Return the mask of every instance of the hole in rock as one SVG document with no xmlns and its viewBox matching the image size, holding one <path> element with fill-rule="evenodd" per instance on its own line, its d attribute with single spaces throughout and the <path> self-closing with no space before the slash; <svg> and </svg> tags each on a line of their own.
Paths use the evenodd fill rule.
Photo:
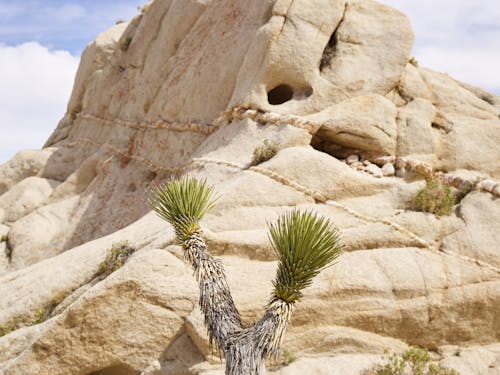
<svg viewBox="0 0 500 375">
<path fill-rule="evenodd" d="M 484 101 L 491 105 L 495 105 L 495 102 L 492 96 L 487 95 L 483 94 L 484 95 L 480 95 L 479 98 Z"/>
<path fill-rule="evenodd" d="M 334 157 L 339 159 L 343 159 L 350 155 L 360 155 L 362 156 L 366 153 L 361 150 L 350 147 L 347 147 L 337 143 L 333 142 L 326 137 L 320 128 L 313 136 L 311 140 L 310 144 L 315 150 L 323 152 L 328 154 Z"/>
<path fill-rule="evenodd" d="M 322 57 L 320 61 L 320 69 L 321 73 L 325 68 L 330 67 L 332 59 L 335 57 L 336 51 L 337 40 L 336 33 L 337 29 L 332 34 L 328 42 L 328 43 L 323 52 Z"/>
<path fill-rule="evenodd" d="M 111 366 L 95 372 L 90 373 L 89 375 L 139 375 L 138 371 L 134 371 L 131 367 L 124 365 L 114 365 L 116 366 Z"/>
<path fill-rule="evenodd" d="M 280 84 L 268 92 L 268 100 L 269 104 L 273 105 L 277 105 L 282 104 L 292 99 L 294 94 L 294 91 L 292 87 L 286 84 Z"/>
</svg>

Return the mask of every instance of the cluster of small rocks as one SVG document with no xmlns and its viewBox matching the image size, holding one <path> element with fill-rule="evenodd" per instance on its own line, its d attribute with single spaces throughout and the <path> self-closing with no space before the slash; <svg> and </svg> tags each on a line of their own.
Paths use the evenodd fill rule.
<svg viewBox="0 0 500 375">
<path fill-rule="evenodd" d="M 496 180 L 496 181 L 491 179 L 487 179 L 482 181 L 477 185 L 477 189 L 489 192 L 495 196 L 500 197 L 500 181 Z"/>
<path fill-rule="evenodd" d="M 397 158 L 393 156 L 386 156 L 377 158 L 372 161 L 364 159 L 363 157 L 353 154 L 341 160 L 352 168 L 369 174 L 377 178 L 397 176 L 402 177 L 408 171 L 416 173 L 428 178 L 440 179 L 454 187 L 463 191 L 469 189 L 473 189 L 488 192 L 495 196 L 500 197 L 500 182 L 492 179 L 476 180 L 467 179 L 455 174 L 445 174 L 442 172 L 434 172 L 431 166 L 423 162 L 402 157 Z"/>
<path fill-rule="evenodd" d="M 377 178 L 388 177 L 396 175 L 396 169 L 394 164 L 389 161 L 384 163 L 380 166 L 376 164 L 357 155 L 350 155 L 343 161 L 352 168 L 369 174 Z"/>
</svg>

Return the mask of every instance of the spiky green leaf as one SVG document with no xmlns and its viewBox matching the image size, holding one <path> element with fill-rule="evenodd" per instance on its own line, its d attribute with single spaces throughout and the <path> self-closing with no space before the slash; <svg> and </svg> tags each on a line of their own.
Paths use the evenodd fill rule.
<svg viewBox="0 0 500 375">
<path fill-rule="evenodd" d="M 302 212 L 294 210 L 283 215 L 273 224 L 269 224 L 269 231 L 268 235 L 279 261 L 277 274 L 273 283 L 275 288 L 275 296 L 287 302 L 297 301 L 302 295 L 302 290 L 311 284 L 314 277 L 322 270 L 334 261 L 340 254 L 342 249 L 337 230 L 329 220 L 311 212 Z"/>
<path fill-rule="evenodd" d="M 198 180 L 187 176 L 180 179 L 173 180 L 163 185 L 155 185 L 147 198 L 149 206 L 162 218 L 174 226 L 178 240 L 182 242 L 188 239 L 193 232 L 199 229 L 198 223 L 204 216 L 214 205 L 217 199 L 214 194 L 214 186 L 208 186 L 205 180 Z"/>
</svg>

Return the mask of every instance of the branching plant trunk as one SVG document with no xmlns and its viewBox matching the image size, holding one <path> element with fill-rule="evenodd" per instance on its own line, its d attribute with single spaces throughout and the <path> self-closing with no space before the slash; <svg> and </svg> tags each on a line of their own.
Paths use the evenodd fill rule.
<svg viewBox="0 0 500 375">
<path fill-rule="evenodd" d="M 200 295 L 199 306 L 204 316 L 211 343 L 215 343 L 219 349 L 223 352 L 226 359 L 226 375 L 265 375 L 265 359 L 269 356 L 278 354 L 285 329 L 291 318 L 294 304 L 285 302 L 275 298 L 268 305 L 262 319 L 250 328 L 244 328 L 241 323 L 240 315 L 231 296 L 222 264 L 208 253 L 205 243 L 197 230 L 183 245 L 186 260 L 193 267 L 196 279 L 199 284 Z"/>
<path fill-rule="evenodd" d="M 341 248 L 338 242 L 337 232 L 328 220 L 309 213 L 291 212 L 281 217 L 276 224 L 270 225 L 270 239 L 279 261 L 272 297 L 266 307 L 263 317 L 251 327 L 246 328 L 242 326 L 240 315 L 231 296 L 222 264 L 209 254 L 198 223 L 208 210 L 214 205 L 213 188 L 207 187 L 205 183 L 194 179 L 185 178 L 181 180 L 174 180 L 162 187 L 157 187 L 149 199 L 150 206 L 160 216 L 173 225 L 179 242 L 183 247 L 186 260 L 192 267 L 199 285 L 200 295 L 199 305 L 204 317 L 211 344 L 214 343 L 223 354 L 226 360 L 226 375 L 265 375 L 265 358 L 278 356 L 286 327 L 290 321 L 297 301 L 302 297 L 301 291 L 312 283 L 313 278 L 339 255 Z"/>
</svg>

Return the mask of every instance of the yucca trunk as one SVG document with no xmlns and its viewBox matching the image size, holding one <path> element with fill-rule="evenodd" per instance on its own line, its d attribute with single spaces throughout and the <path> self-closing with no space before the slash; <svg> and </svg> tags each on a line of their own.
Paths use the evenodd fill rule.
<svg viewBox="0 0 500 375">
<path fill-rule="evenodd" d="M 210 340 L 223 352 L 226 360 L 226 375 L 262 375 L 266 374 L 265 365 L 265 359 L 271 355 L 277 356 L 287 323 L 290 321 L 294 304 L 275 298 L 269 303 L 262 319 L 250 328 L 243 328 L 238 310 L 236 308 L 229 290 L 222 264 L 208 253 L 206 245 L 197 230 L 183 245 L 187 262 L 193 267 L 196 279 L 199 285 L 200 294 L 199 305 L 205 319 L 205 324 L 209 333 Z"/>
<path fill-rule="evenodd" d="M 228 287 L 224 270 L 222 264 L 208 253 L 206 245 L 204 241 L 201 237 L 199 231 L 196 231 L 183 245 L 185 249 L 185 259 L 190 263 L 194 270 L 196 280 L 198 281 L 200 294 L 199 305 L 205 319 L 205 324 L 209 333 L 211 344 L 213 340 L 220 350 L 224 350 L 225 344 L 230 337 L 242 329 L 240 315 L 236 308 Z"/>
</svg>

